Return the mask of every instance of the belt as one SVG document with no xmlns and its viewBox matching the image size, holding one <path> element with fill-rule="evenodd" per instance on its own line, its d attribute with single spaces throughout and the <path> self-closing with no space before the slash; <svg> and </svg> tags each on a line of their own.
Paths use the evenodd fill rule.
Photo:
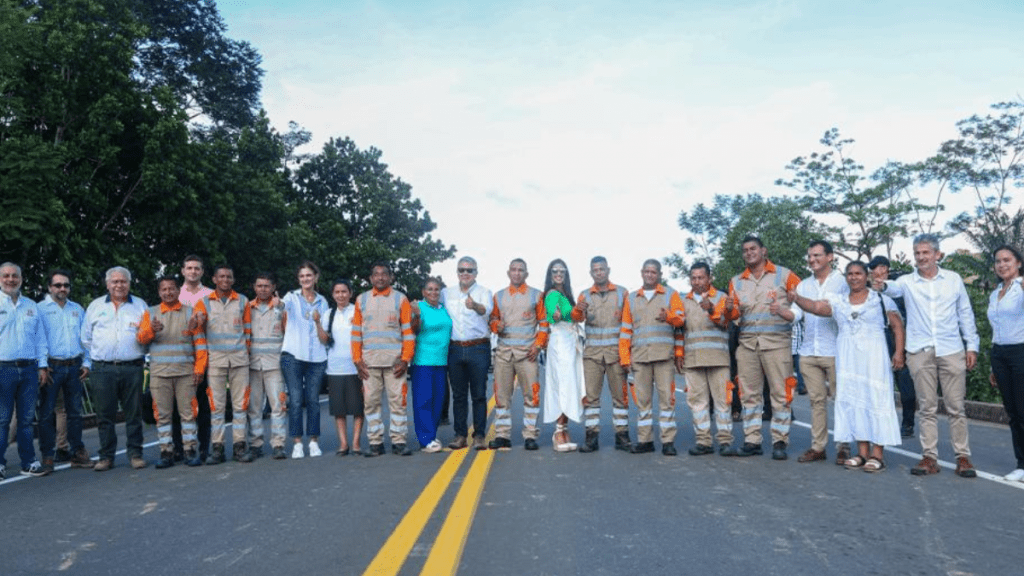
<svg viewBox="0 0 1024 576">
<path fill-rule="evenodd" d="M 26 359 L 17 359 L 19 360 L 0 361 L 0 367 L 15 367 L 19 368 L 28 367 L 33 367 L 37 364 L 36 360 Z"/>
<path fill-rule="evenodd" d="M 451 344 L 463 347 L 468 347 L 475 346 L 487 343 L 491 343 L 489 338 L 480 338 L 478 339 L 461 341 L 453 340 L 452 339 Z"/>
<path fill-rule="evenodd" d="M 94 366 L 100 366 L 104 365 L 115 366 L 144 366 L 144 358 L 139 358 L 131 360 L 110 361 L 106 361 L 94 360 L 93 362 Z"/>
<path fill-rule="evenodd" d="M 80 355 L 73 358 L 67 359 L 48 358 L 48 366 L 76 366 L 82 363 L 82 356 Z"/>
</svg>

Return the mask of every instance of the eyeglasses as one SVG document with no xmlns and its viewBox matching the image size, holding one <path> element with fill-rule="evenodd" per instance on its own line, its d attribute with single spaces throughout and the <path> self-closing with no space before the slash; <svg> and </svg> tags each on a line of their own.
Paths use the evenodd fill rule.
<svg viewBox="0 0 1024 576">
<path fill-rule="evenodd" d="M 458 268 L 457 271 L 459 273 L 471 274 L 476 273 L 476 269 L 474 268 Z"/>
<path fill-rule="evenodd" d="M 70 288 L 72 284 L 68 283 L 53 283 L 49 286 L 60 289 L 65 288 Z"/>
<path fill-rule="evenodd" d="M 564 274 L 568 271 L 567 270 L 563 269 L 552 269 L 552 274 Z"/>
</svg>

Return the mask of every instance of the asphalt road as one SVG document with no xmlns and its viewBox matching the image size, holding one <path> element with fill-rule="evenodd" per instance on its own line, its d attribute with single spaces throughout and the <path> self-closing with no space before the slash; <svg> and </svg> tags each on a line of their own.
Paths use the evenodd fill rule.
<svg viewBox="0 0 1024 576">
<path fill-rule="evenodd" d="M 1009 431 L 1003 426 L 971 422 L 971 444 L 980 478 L 960 479 L 946 468 L 937 476 L 918 478 L 908 472 L 919 457 L 916 438 L 887 454 L 888 470 L 874 475 L 850 471 L 830 463 L 798 464 L 795 459 L 810 443 L 807 397 L 796 398 L 789 460 L 686 455 L 694 436 L 682 393 L 677 394 L 680 457 L 614 451 L 608 398 L 603 405 L 601 450 L 592 454 L 561 454 L 551 451 L 551 425 L 544 426 L 538 452 L 525 452 L 520 438 L 521 402 L 516 394 L 512 452 L 416 453 L 411 457 L 336 457 L 333 421 L 322 404 L 323 457 L 281 461 L 264 458 L 253 463 L 156 470 L 155 427 L 146 426 L 148 469 L 133 471 L 121 453 L 110 472 L 63 469 L 46 478 L 14 477 L 0 483 L 0 514 L 4 519 L 0 574 L 362 574 L 366 573 L 499 575 L 746 574 L 829 574 L 1020 575 L 1024 537 L 1024 485 L 998 479 L 1013 467 Z M 941 459 L 952 460 L 945 420 L 940 420 Z M 18 457 L 14 445 L 7 448 L 8 470 L 18 471 Z M 96 430 L 86 430 L 85 441 L 93 453 L 97 445 Z M 574 440 L 582 440 L 582 426 L 571 425 Z M 441 440 L 451 440 L 451 427 L 443 427 Z"/>
</svg>

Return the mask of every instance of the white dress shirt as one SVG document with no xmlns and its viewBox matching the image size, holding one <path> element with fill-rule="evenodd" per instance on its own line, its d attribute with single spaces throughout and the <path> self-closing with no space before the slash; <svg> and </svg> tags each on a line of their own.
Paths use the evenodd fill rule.
<svg viewBox="0 0 1024 576">
<path fill-rule="evenodd" d="M 144 347 L 137 342 L 136 337 L 142 317 L 147 309 L 146 303 L 140 298 L 129 294 L 126 301 L 115 307 L 109 295 L 95 299 L 87 308 L 81 334 L 83 347 L 93 362 L 101 361 L 106 362 L 138 360 L 145 355 Z"/>
<path fill-rule="evenodd" d="M 831 316 L 827 317 L 806 313 L 798 307 L 793 306 L 794 324 L 803 319 L 803 338 L 798 350 L 799 356 L 811 356 L 832 357 L 836 356 L 836 341 L 838 333 L 838 326 L 836 322 Z M 801 281 L 795 289 L 799 295 L 814 301 L 827 300 L 829 295 L 843 296 L 849 293 L 849 288 L 842 273 L 833 269 L 823 282 L 819 282 L 816 277 L 812 276 Z"/>
<path fill-rule="evenodd" d="M 1001 300 L 998 296 L 1000 288 L 993 292 L 990 298 L 987 315 L 993 331 L 992 343 L 998 345 L 1011 345 L 1024 344 L 1024 289 L 1022 289 L 1022 278 L 1018 277 L 1014 280 Z"/>
<path fill-rule="evenodd" d="M 489 319 L 493 306 L 493 296 L 491 291 L 474 282 L 467 292 L 463 292 L 459 285 L 449 286 L 442 291 L 441 300 L 453 322 L 451 341 L 465 341 L 476 340 L 490 337 Z M 485 306 L 485 313 L 481 315 L 465 306 L 467 294 L 477 303 Z"/>
<path fill-rule="evenodd" d="M 884 294 L 892 298 L 903 297 L 907 311 L 907 323 L 906 352 L 916 353 L 928 348 L 934 348 L 936 356 L 946 356 L 963 351 L 965 342 L 967 351 L 979 351 L 979 340 L 970 301 L 961 277 L 954 272 L 940 268 L 933 279 L 922 278 L 917 271 L 885 283 Z"/>
</svg>

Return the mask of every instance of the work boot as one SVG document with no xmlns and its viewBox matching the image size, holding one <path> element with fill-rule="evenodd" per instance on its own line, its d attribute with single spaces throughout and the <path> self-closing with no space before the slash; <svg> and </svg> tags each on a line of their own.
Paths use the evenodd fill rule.
<svg viewBox="0 0 1024 576">
<path fill-rule="evenodd" d="M 665 456 L 677 456 L 677 450 L 673 442 L 667 442 L 662 444 L 662 454 Z"/>
<path fill-rule="evenodd" d="M 188 466 L 193 467 L 200 466 L 203 462 L 201 458 L 196 449 L 192 448 L 185 450 L 184 454 L 185 464 Z"/>
<path fill-rule="evenodd" d="M 72 454 L 66 449 L 57 449 L 55 452 L 54 461 L 58 463 L 66 462 L 72 459 Z"/>
<path fill-rule="evenodd" d="M 582 453 L 588 453 L 597 451 L 599 448 L 599 433 L 595 431 L 586 431 L 585 442 L 578 447 L 578 451 Z"/>
<path fill-rule="evenodd" d="M 225 448 L 223 443 L 214 443 L 211 448 L 210 453 L 205 462 L 206 465 L 216 465 L 225 462 Z"/>
<path fill-rule="evenodd" d="M 161 451 L 160 457 L 155 466 L 156 469 L 163 469 L 171 467 L 174 465 L 174 456 L 173 452 L 169 452 Z"/>
<path fill-rule="evenodd" d="M 631 447 L 630 452 L 634 454 L 653 453 L 654 451 L 654 442 L 638 442 L 637 444 Z"/>
<path fill-rule="evenodd" d="M 623 431 L 621 432 L 617 432 L 615 436 L 615 449 L 624 451 L 628 452 L 631 451 L 631 443 L 628 431 Z"/>
<path fill-rule="evenodd" d="M 72 468 L 92 468 L 95 464 L 88 454 L 87 450 L 83 447 L 77 450 L 72 456 L 70 460 Z"/>
<path fill-rule="evenodd" d="M 786 452 L 787 444 L 782 441 L 775 441 L 773 445 L 772 459 L 777 460 L 786 460 L 788 457 L 787 450 Z"/>
<path fill-rule="evenodd" d="M 253 462 L 254 458 L 253 456 L 247 448 L 245 442 L 235 442 L 233 445 L 233 461 L 244 463 L 249 463 Z"/>
<path fill-rule="evenodd" d="M 409 449 L 405 443 L 392 443 L 392 453 L 395 455 L 404 456 L 408 456 L 412 455 L 412 451 Z"/>
</svg>

